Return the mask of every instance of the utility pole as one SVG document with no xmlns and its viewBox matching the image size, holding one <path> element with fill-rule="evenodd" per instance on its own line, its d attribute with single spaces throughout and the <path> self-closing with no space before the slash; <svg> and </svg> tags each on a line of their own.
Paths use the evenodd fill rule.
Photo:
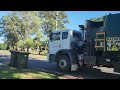
<svg viewBox="0 0 120 90">
<path fill-rule="evenodd" d="M 58 21 L 58 11 L 56 11 L 56 31 L 57 29 L 58 23 L 57 19 Z"/>
</svg>

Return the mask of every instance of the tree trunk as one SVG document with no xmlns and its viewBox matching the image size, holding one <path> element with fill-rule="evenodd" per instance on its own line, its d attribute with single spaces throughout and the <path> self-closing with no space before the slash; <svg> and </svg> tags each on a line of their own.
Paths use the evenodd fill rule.
<svg viewBox="0 0 120 90">
<path fill-rule="evenodd" d="M 41 52 L 41 46 L 39 46 L 39 56 Z"/>
<path fill-rule="evenodd" d="M 10 48 L 10 46 L 8 42 L 6 49 L 7 50 L 11 49 Z"/>
<path fill-rule="evenodd" d="M 19 50 L 17 48 L 14 50 Z"/>
<path fill-rule="evenodd" d="M 35 40 L 34 43 L 34 51 L 36 49 L 35 44 Z"/>
<path fill-rule="evenodd" d="M 25 51 L 25 47 L 23 45 L 23 51 Z"/>
<path fill-rule="evenodd" d="M 23 42 L 23 51 L 25 51 L 25 45 L 24 47 L 25 43 L 25 39 L 26 41 L 25 35 L 23 39 L 22 38 Z"/>
<path fill-rule="evenodd" d="M 23 45 L 21 49 L 23 51 L 25 51 L 25 47 Z"/>
<path fill-rule="evenodd" d="M 16 50 L 18 50 L 17 44 L 16 46 Z"/>
<path fill-rule="evenodd" d="M 39 56 L 41 52 L 39 50 Z"/>
<path fill-rule="evenodd" d="M 47 50 L 47 43 L 45 46 L 45 50 Z"/>
<path fill-rule="evenodd" d="M 14 49 L 14 44 L 13 46 L 13 51 Z"/>
<path fill-rule="evenodd" d="M 29 47 L 27 47 L 27 52 L 29 52 Z"/>
</svg>

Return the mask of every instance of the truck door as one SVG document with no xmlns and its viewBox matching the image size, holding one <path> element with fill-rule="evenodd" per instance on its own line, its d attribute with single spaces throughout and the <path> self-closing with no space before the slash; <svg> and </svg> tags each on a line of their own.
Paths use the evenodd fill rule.
<svg viewBox="0 0 120 90">
<path fill-rule="evenodd" d="M 59 32 L 53 32 L 55 33 L 51 33 L 49 45 L 49 54 L 54 54 L 54 56 L 59 49 L 60 51 L 60 47 L 61 33 Z"/>
<path fill-rule="evenodd" d="M 68 31 L 64 31 L 66 32 L 62 32 L 62 36 L 61 40 L 62 38 L 61 43 L 61 49 L 70 49 L 70 43 L 69 45 L 70 41 L 68 37 Z"/>
</svg>

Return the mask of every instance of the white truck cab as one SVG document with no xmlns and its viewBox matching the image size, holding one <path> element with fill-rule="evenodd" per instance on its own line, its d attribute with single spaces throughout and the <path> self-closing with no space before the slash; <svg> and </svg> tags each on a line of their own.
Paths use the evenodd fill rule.
<svg viewBox="0 0 120 90">
<path fill-rule="evenodd" d="M 73 71 L 77 69 L 77 60 L 75 60 L 77 56 L 76 55 L 74 52 L 74 51 L 71 44 L 73 42 L 80 42 L 77 44 L 82 45 L 83 41 L 84 41 L 82 37 L 83 37 L 83 33 L 79 31 L 75 30 L 68 29 L 66 30 L 59 30 L 51 32 L 50 36 L 49 45 L 49 49 L 48 58 L 49 62 L 57 62 L 57 64 L 58 68 L 59 68 L 63 71 L 67 71 L 71 70 Z"/>
</svg>

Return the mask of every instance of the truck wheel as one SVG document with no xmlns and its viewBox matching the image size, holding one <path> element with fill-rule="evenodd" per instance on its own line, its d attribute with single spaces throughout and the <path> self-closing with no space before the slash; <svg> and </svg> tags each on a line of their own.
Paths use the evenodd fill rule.
<svg viewBox="0 0 120 90">
<path fill-rule="evenodd" d="M 68 57 L 69 56 L 64 55 L 60 55 L 58 58 L 57 62 L 57 66 L 61 71 L 66 72 L 70 71 L 71 66 L 70 61 Z"/>
</svg>

